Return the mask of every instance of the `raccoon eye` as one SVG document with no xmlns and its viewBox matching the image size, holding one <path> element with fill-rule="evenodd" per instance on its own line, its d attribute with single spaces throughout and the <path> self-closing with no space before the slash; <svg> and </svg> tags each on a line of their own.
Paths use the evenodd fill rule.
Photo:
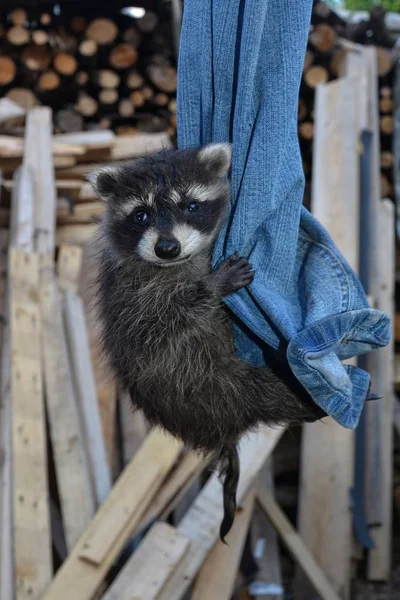
<svg viewBox="0 0 400 600">
<path fill-rule="evenodd" d="M 148 213 L 144 210 L 137 210 L 134 214 L 134 222 L 138 224 L 141 224 L 146 223 L 149 217 Z"/>
<path fill-rule="evenodd" d="M 190 212 L 196 212 L 199 208 L 199 203 L 195 201 L 190 201 L 186 206 L 187 210 Z"/>
</svg>

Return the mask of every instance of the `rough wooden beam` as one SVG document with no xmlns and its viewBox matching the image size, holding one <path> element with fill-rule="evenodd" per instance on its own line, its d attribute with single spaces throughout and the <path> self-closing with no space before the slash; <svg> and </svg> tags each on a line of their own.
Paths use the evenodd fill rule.
<svg viewBox="0 0 400 600">
<path fill-rule="evenodd" d="M 214 600 L 230 600 L 232 596 L 237 576 L 238 569 L 251 519 L 253 510 L 255 495 L 255 486 L 253 486 L 246 495 L 236 515 L 235 520 L 230 533 L 228 545 L 223 544 L 219 539 L 204 562 L 197 577 L 191 596 L 191 600 L 209 600 L 211 597 Z"/>
<path fill-rule="evenodd" d="M 51 540 L 47 472 L 47 454 L 44 400 L 41 363 L 41 319 L 39 303 L 39 256 L 32 253 L 28 254 L 17 250 L 12 250 L 10 258 L 10 278 L 11 294 L 10 315 L 11 329 L 12 379 L 11 388 L 13 408 L 14 528 L 14 548 L 16 580 L 16 600 L 40 600 L 50 581 L 52 572 Z"/>
<path fill-rule="evenodd" d="M 368 579 L 376 581 L 389 581 L 391 571 L 392 513 L 393 452 L 393 417 L 394 413 L 393 394 L 393 364 L 394 358 L 393 341 L 387 346 L 379 350 L 384 367 L 383 378 L 383 398 L 381 402 L 381 417 L 380 422 L 382 445 L 382 486 L 380 490 L 383 508 L 383 517 L 381 527 L 370 530 L 376 546 L 368 552 L 368 568 L 367 573 Z M 395 223 L 394 204 L 389 200 L 384 200 L 380 207 L 380 254 L 379 252 L 381 279 L 380 302 L 379 308 L 393 319 L 394 313 L 394 295 L 395 249 Z"/>
</svg>

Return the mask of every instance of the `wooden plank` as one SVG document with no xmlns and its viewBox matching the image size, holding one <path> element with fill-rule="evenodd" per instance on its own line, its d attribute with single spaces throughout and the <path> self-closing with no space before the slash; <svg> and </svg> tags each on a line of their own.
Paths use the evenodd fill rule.
<svg viewBox="0 0 400 600">
<path fill-rule="evenodd" d="M 82 301 L 84 302 L 91 359 L 102 426 L 103 435 L 109 464 L 111 470 L 116 465 L 117 449 L 117 433 L 116 429 L 117 423 L 117 384 L 113 373 L 103 351 L 101 340 L 101 324 L 97 315 L 95 291 L 97 286 L 99 259 L 97 245 L 87 245 L 84 249 L 81 282 Z M 131 411 L 128 421 L 136 419 Z"/>
<path fill-rule="evenodd" d="M 56 199 L 54 172 L 51 149 L 52 137 L 52 114 L 51 109 L 44 107 L 36 107 L 27 113 L 25 140 L 25 146 L 23 164 L 31 170 L 34 180 L 35 204 L 35 249 L 41 254 L 53 255 L 55 243 Z"/>
<path fill-rule="evenodd" d="M 383 381 L 384 388 L 381 402 L 381 418 L 380 422 L 382 445 L 382 486 L 380 490 L 383 507 L 383 519 L 380 528 L 370 530 L 376 546 L 369 551 L 367 575 L 369 580 L 380 581 L 386 581 L 390 580 L 391 564 L 392 515 L 393 448 L 393 415 L 394 411 L 393 398 L 393 340 L 389 345 L 377 351 L 381 354 L 382 362 L 384 366 Z M 394 294 L 395 248 L 395 223 L 394 204 L 389 200 L 385 200 L 381 203 L 380 210 L 380 264 L 381 283 L 379 308 L 393 319 L 394 313 Z"/>
<path fill-rule="evenodd" d="M 236 515 L 232 529 L 229 535 L 229 541 L 228 545 L 224 544 L 218 540 L 204 562 L 197 577 L 191 596 L 191 600 L 209 600 L 211 597 L 214 600 L 230 600 L 232 596 L 237 576 L 238 569 L 251 519 L 253 510 L 255 495 L 255 486 L 253 486 L 246 495 Z"/>
<path fill-rule="evenodd" d="M 6 97 L 0 100 L 0 124 L 8 120 L 17 118 L 25 116 L 25 110 L 18 104 Z"/>
<path fill-rule="evenodd" d="M 400 402 L 396 394 L 393 394 L 394 415 L 393 415 L 395 431 L 396 429 L 397 433 L 397 434 L 400 438 Z"/>
<path fill-rule="evenodd" d="M 13 552 L 12 483 L 12 428 L 11 377 L 10 351 L 9 312 L 7 270 L 9 231 L 0 229 L 0 314 L 5 316 L 5 321 L 0 327 L 1 357 L 0 388 L 0 479 L 0 598 L 14 598 L 14 575 Z"/>
<path fill-rule="evenodd" d="M 182 559 L 189 545 L 189 540 L 165 523 L 156 523 L 151 529 L 145 539 L 140 545 L 137 550 L 128 561 L 102 599 L 104 600 L 155 600 L 163 585 Z"/>
<path fill-rule="evenodd" d="M 101 505 L 107 497 L 111 488 L 111 479 L 102 430 L 97 397 L 89 344 L 86 327 L 86 323 L 82 301 L 77 295 L 73 294 L 70 290 L 65 290 L 65 310 L 67 337 L 78 406 L 83 425 L 86 450 L 89 462 L 97 505 Z"/>
<path fill-rule="evenodd" d="M 43 345 L 47 408 L 50 425 L 50 431 L 67 548 L 71 550 L 89 523 L 95 512 L 95 505 L 87 461 L 84 450 L 83 438 L 69 361 L 62 316 L 61 299 L 58 291 L 54 272 L 52 268 L 43 269 L 40 291 L 43 331 Z"/>
<path fill-rule="evenodd" d="M 106 575 L 125 546 L 150 503 L 162 481 L 175 462 L 182 448 L 181 443 L 162 432 L 154 430 L 148 437 L 140 450 L 118 479 L 105 503 L 101 506 L 94 519 L 56 575 L 41 600 L 70 600 L 75 597 L 81 600 L 91 600 L 101 585 Z M 105 557 L 101 564 L 97 565 L 80 558 L 88 540 L 93 539 L 99 527 L 103 530 L 105 525 L 111 530 L 115 515 L 120 515 L 122 504 L 125 508 L 125 522 L 123 527 L 118 529 L 117 535 L 112 535 L 106 540 L 112 542 L 105 552 Z M 140 479 L 150 464 L 159 469 L 156 480 L 147 480 L 148 487 L 144 490 L 144 484 Z"/>
<path fill-rule="evenodd" d="M 149 430 L 149 426 L 145 419 L 143 414 L 139 410 L 133 411 L 132 403 L 128 393 L 121 391 L 118 401 L 119 417 L 120 426 L 121 430 L 122 454 L 124 464 L 128 463 L 140 447 L 147 435 Z"/>
<path fill-rule="evenodd" d="M 193 452 L 188 452 L 182 459 L 166 480 L 149 508 L 144 515 L 137 529 L 137 533 L 143 530 L 155 519 L 166 519 L 189 488 L 192 483 L 207 466 L 207 461 L 197 454 Z"/>
<path fill-rule="evenodd" d="M 29 167 L 23 165 L 16 171 L 13 179 L 14 183 L 11 199 L 12 212 L 11 217 L 11 239 L 10 241 L 12 245 L 28 252 L 33 250 L 34 238 L 34 180 L 32 172 Z"/>
<path fill-rule="evenodd" d="M 269 519 L 257 502 L 253 512 L 252 527 L 253 553 L 259 568 L 256 578 L 249 586 L 249 593 L 254 599 L 261 600 L 283 600 L 283 592 L 281 574 L 279 546 L 277 534 Z M 273 459 L 271 456 L 260 472 L 258 480 L 259 484 L 264 486 L 274 496 Z"/>
<path fill-rule="evenodd" d="M 37 254 L 29 254 L 12 249 L 10 259 L 11 309 L 12 392 L 13 412 L 14 521 L 14 547 L 16 578 L 16 600 L 32 600 L 41 598 L 43 593 L 50 581 L 52 572 L 51 540 L 49 510 L 44 399 L 42 384 L 41 355 L 41 325 L 39 301 L 39 258 Z"/>
<path fill-rule="evenodd" d="M 83 245 L 91 241 L 95 234 L 98 228 L 98 226 L 94 224 L 86 224 L 84 225 L 65 225 L 58 227 L 56 233 L 56 245 L 60 246 L 64 244 Z"/>
<path fill-rule="evenodd" d="M 66 145 L 83 146 L 86 150 L 93 149 L 111 148 L 115 145 L 116 137 L 112 131 L 106 130 L 99 130 L 97 131 L 86 131 L 82 132 L 58 134 L 53 137 L 55 144 L 60 145 L 64 144 Z"/>
<path fill-rule="evenodd" d="M 332 582 L 337 593 L 345 599 L 349 598 L 351 569 L 352 529 L 349 495 L 353 482 L 354 462 L 354 432 L 343 428 L 331 419 L 327 418 L 320 422 L 305 425 L 303 429 L 299 523 L 299 530 L 307 548 Z M 352 267 L 358 270 L 359 200 L 359 175 L 358 132 L 356 125 L 357 90 L 353 80 L 347 77 L 318 87 L 316 93 L 316 121 L 313 158 L 313 186 L 312 207 L 314 215 L 325 227 Z M 311 597 L 308 582 L 298 575 L 295 588 L 296 600 L 307 600 Z"/>
<path fill-rule="evenodd" d="M 170 136 L 165 132 L 151 134 L 145 133 L 138 133 L 133 135 L 121 136 L 117 136 L 113 147 L 111 151 L 111 159 L 115 161 L 139 157 L 158 152 L 164 149 L 168 149 L 172 147 Z"/>
<path fill-rule="evenodd" d="M 334 586 L 328 579 L 315 560 L 302 540 L 278 505 L 269 491 L 264 487 L 259 487 L 257 495 L 257 499 L 280 535 L 283 541 L 295 560 L 299 563 L 302 569 L 306 574 L 318 595 L 324 600 L 340 600 L 340 596 L 337 593 Z"/>
<path fill-rule="evenodd" d="M 60 247 L 57 265 L 58 283 L 59 288 L 63 290 L 69 290 L 74 293 L 78 293 L 79 285 L 79 280 L 81 271 L 83 254 L 83 249 L 79 246 L 68 244 L 64 244 Z"/>
<path fill-rule="evenodd" d="M 177 527 L 177 531 L 191 540 L 191 545 L 183 560 L 161 591 L 157 600 L 178 600 L 182 598 L 196 575 L 208 553 L 216 542 L 219 534 L 219 528 L 223 515 L 221 485 L 217 474 L 214 474 L 203 488 L 195 502 Z M 281 428 L 270 429 L 263 428 L 257 433 L 250 434 L 242 440 L 240 450 L 241 473 L 236 501 L 240 504 L 263 464 L 272 452 L 283 432 Z M 229 544 L 229 533 L 227 539 Z"/>
</svg>

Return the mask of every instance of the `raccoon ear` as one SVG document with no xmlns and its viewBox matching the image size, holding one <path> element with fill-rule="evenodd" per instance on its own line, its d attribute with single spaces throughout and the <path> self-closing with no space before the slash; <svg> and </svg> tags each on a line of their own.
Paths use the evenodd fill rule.
<svg viewBox="0 0 400 600">
<path fill-rule="evenodd" d="M 228 143 L 216 143 L 214 144 L 210 144 L 206 146 L 199 151 L 198 158 L 208 169 L 214 172 L 217 177 L 224 177 L 227 173 L 230 167 L 232 151 L 232 145 Z"/>
<path fill-rule="evenodd" d="M 102 167 L 88 174 L 85 178 L 89 181 L 97 195 L 105 199 L 109 198 L 113 193 L 117 184 L 118 180 L 118 168 L 108 167 Z"/>
</svg>

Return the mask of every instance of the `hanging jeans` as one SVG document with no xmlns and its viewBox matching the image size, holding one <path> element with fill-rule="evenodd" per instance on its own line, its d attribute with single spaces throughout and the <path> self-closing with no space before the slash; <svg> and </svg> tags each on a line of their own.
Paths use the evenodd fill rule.
<svg viewBox="0 0 400 600">
<path fill-rule="evenodd" d="M 232 194 L 230 215 L 217 240 L 213 260 L 214 266 L 237 250 L 248 257 L 257 272 L 251 286 L 227 297 L 225 301 L 233 313 L 237 350 L 242 359 L 259 366 L 265 364 L 265 357 L 275 355 L 285 362 L 316 403 L 345 427 L 356 428 L 369 386 L 369 374 L 358 368 L 342 364 L 343 360 L 387 344 L 389 340 L 389 319 L 382 313 L 369 307 L 361 284 L 325 230 L 302 205 L 304 183 L 297 131 L 297 112 L 299 88 L 311 14 L 312 0 L 185 0 L 178 75 L 178 143 L 181 148 L 228 141 L 233 143 L 231 178 Z"/>
</svg>

